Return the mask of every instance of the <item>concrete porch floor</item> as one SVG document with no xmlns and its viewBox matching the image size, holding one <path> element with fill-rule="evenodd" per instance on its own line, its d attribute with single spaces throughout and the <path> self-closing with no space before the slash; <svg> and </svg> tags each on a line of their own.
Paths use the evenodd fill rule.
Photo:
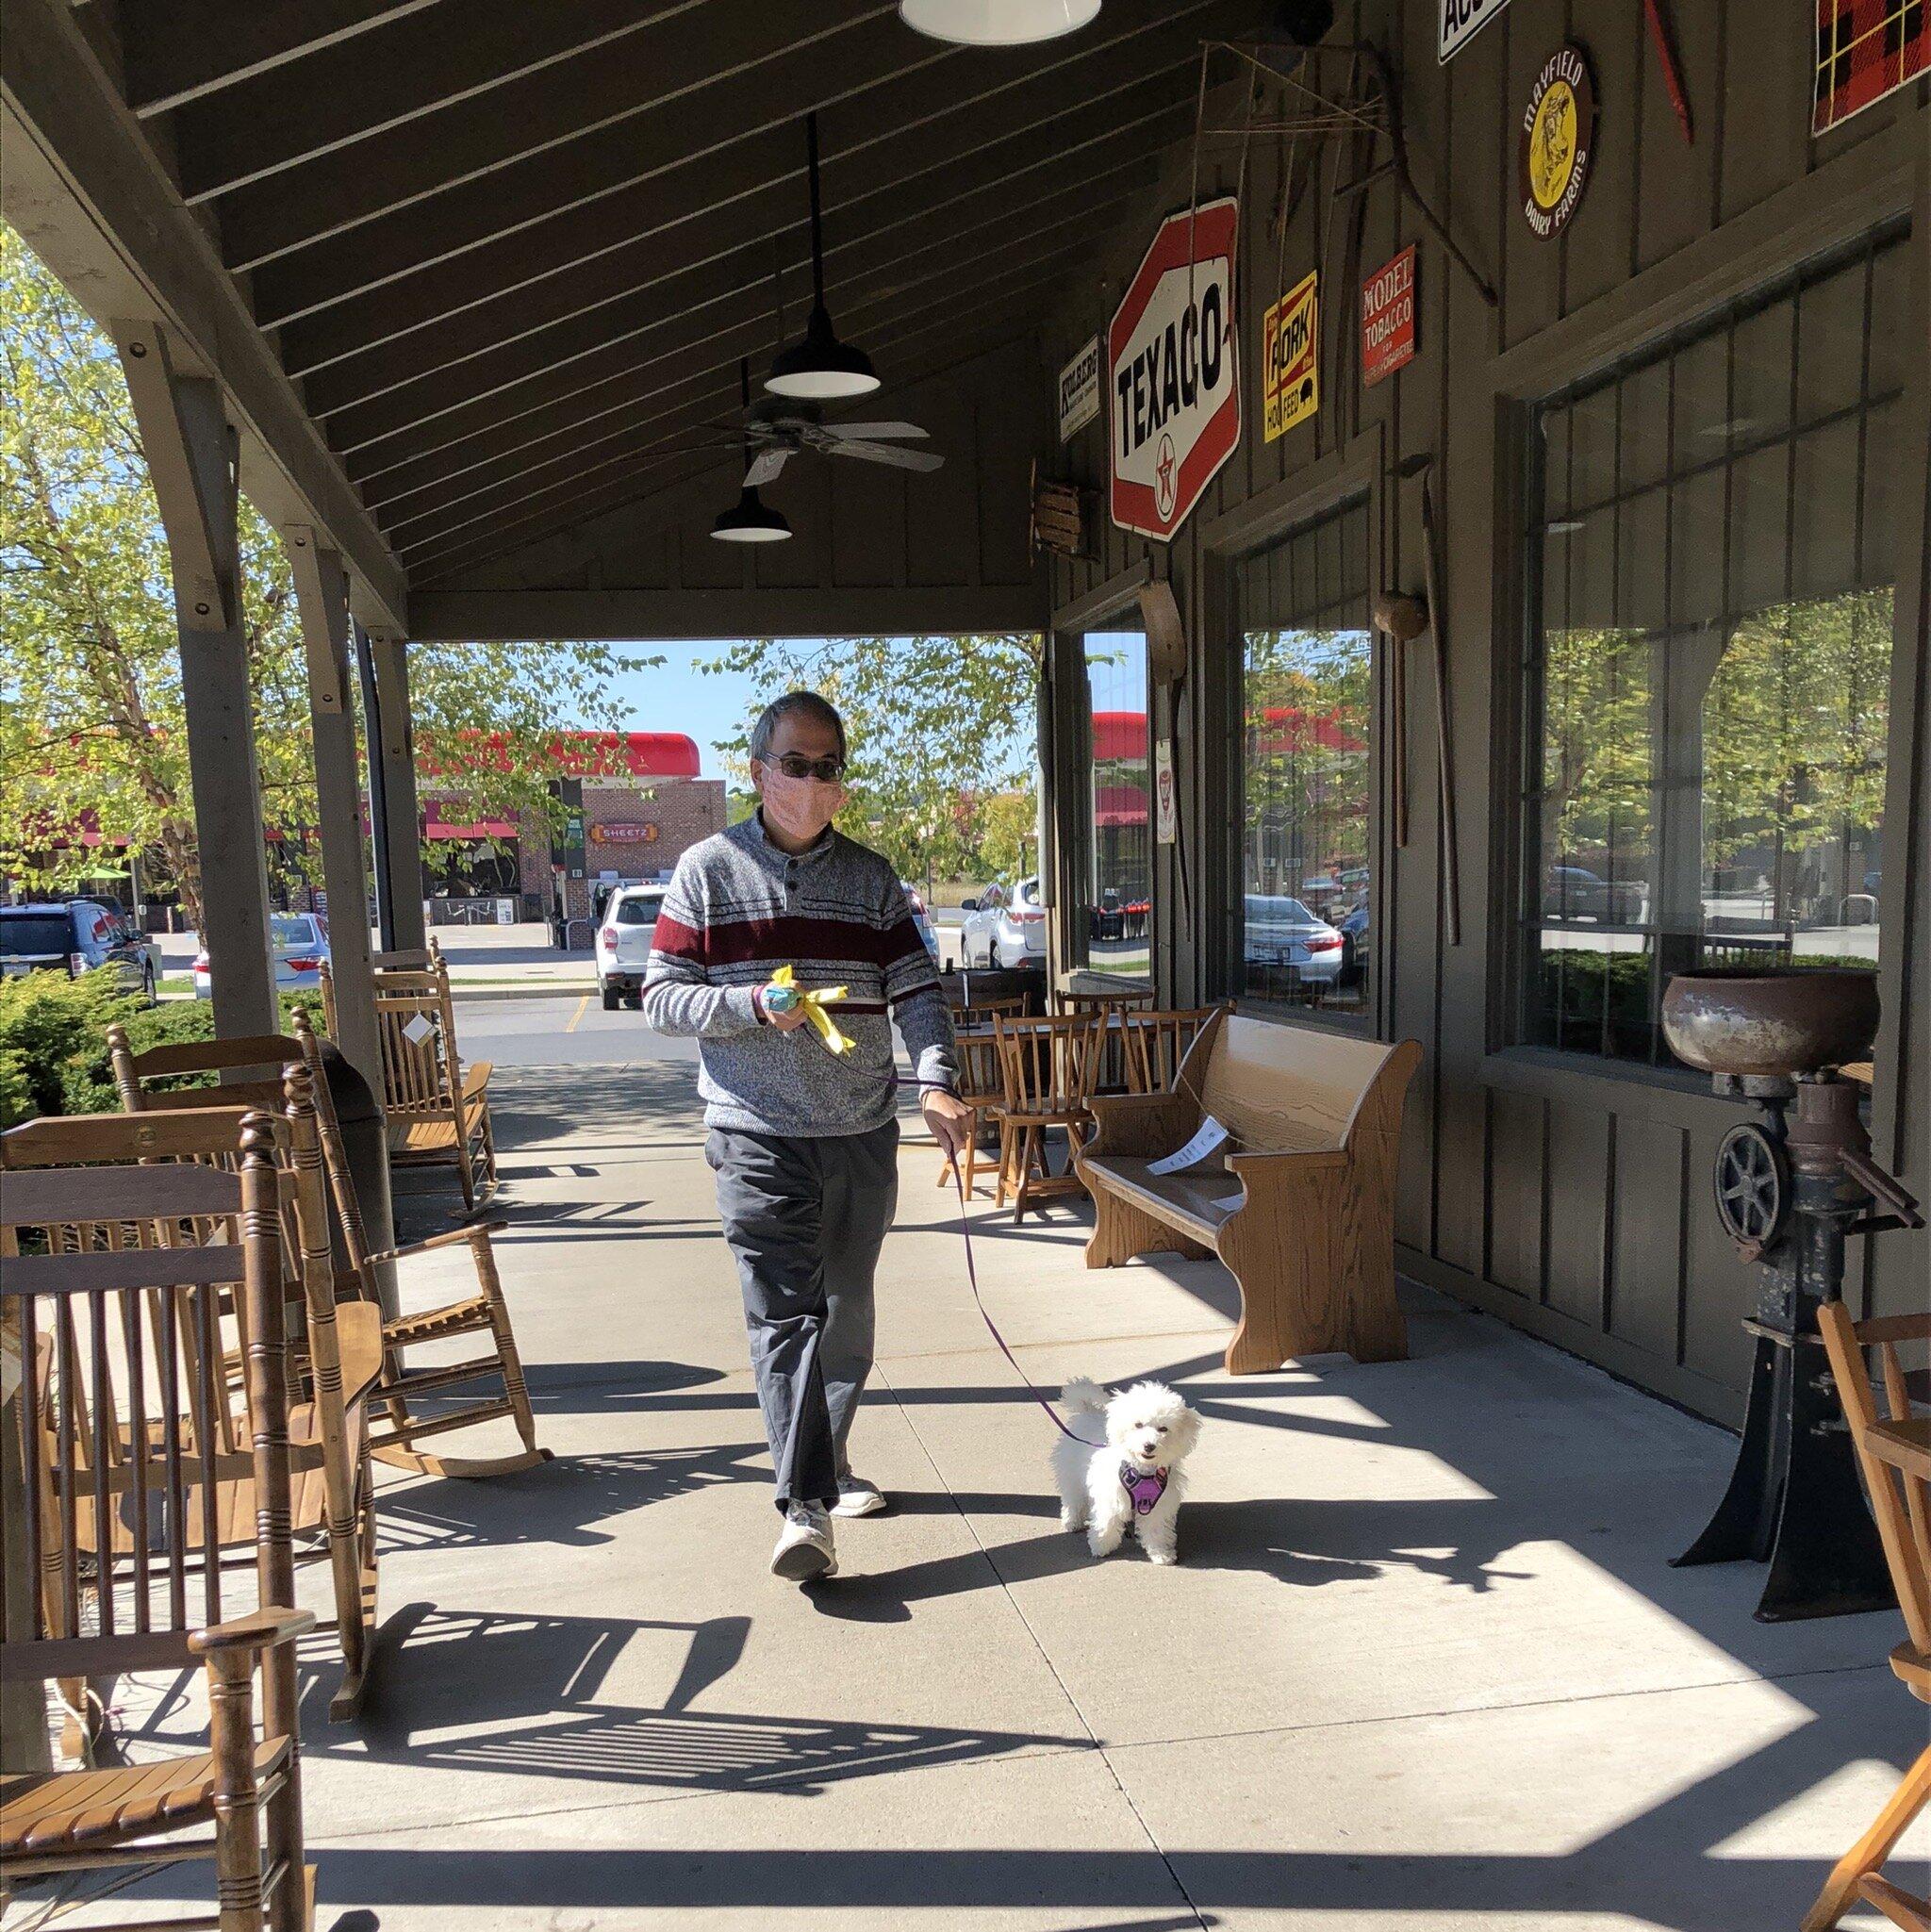
<svg viewBox="0 0 1931 1932">
<path fill-rule="evenodd" d="M 319 1928 L 844 1927 L 912 1924 L 1088 1932 L 1219 1926 L 1763 1932 L 1791 1926 L 1923 1742 L 1923 1713 L 1885 1668 L 1894 1615 L 1769 1627 L 1753 1622 L 1757 1569 L 1669 1570 L 1723 1486 L 1732 1439 L 1485 1318 L 1411 1294 L 1412 1361 L 1367 1368 L 1338 1361 L 1235 1381 L 1219 1370 L 1230 1285 L 1213 1264 L 1166 1262 L 1088 1275 L 1082 1216 L 1061 1206 L 1039 1227 L 977 1210 L 979 1268 L 997 1319 L 1042 1388 L 1074 1373 L 1176 1380 L 1207 1417 L 1175 1571 L 1128 1552 L 1099 1565 L 1058 1527 L 1045 1461 L 1051 1435 L 977 1319 L 931 1145 L 907 1139 L 899 1219 L 880 1276 L 880 1372 L 854 1437 L 854 1462 L 892 1494 L 892 1514 L 840 1527 L 841 1578 L 801 1593 L 765 1573 L 774 1524 L 731 1264 L 717 1234 L 687 1063 L 498 1074 L 507 1232 L 498 1245 L 552 1466 L 481 1485 L 395 1479 L 383 1493 L 383 1662 L 360 1727 L 327 1723 L 328 1651 L 319 1649 L 305 1713 L 308 1835 L 320 1871 Z M 191 1709 L 130 1721 L 133 1756 L 194 1728 Z M 405 1181 L 417 1223 L 439 1218 L 446 1189 Z M 426 1269 L 405 1284 L 424 1299 L 455 1281 Z"/>
</svg>

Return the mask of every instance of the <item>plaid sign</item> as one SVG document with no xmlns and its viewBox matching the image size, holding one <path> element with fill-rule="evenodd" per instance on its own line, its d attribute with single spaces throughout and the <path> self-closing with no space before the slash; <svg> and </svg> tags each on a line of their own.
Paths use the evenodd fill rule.
<svg viewBox="0 0 1931 1932">
<path fill-rule="evenodd" d="M 1931 70 L 1931 0 L 1816 0 L 1816 59 L 1812 133 L 1820 136 L 1869 106 Z"/>
</svg>

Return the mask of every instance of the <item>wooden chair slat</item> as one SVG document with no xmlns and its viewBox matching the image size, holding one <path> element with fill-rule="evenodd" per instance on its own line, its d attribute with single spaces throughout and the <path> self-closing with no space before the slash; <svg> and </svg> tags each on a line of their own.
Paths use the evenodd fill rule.
<svg viewBox="0 0 1931 1932">
<path fill-rule="evenodd" d="M 105 1186 L 131 1217 L 145 1219 L 229 1214 L 239 1211 L 239 1184 L 235 1176 L 218 1168 L 179 1166 L 87 1168 L 41 1167 L 37 1157 L 43 1151 L 56 1163 L 87 1158 L 65 1148 L 48 1148 L 45 1139 L 38 1136 L 16 1150 L 22 1157 L 0 1199 L 0 1222 L 14 1226 L 41 1227 L 91 1221 L 97 1216 Z M 149 1115 L 149 1119 L 166 1118 L 169 1131 L 157 1137 L 156 1157 L 165 1158 L 169 1149 L 160 1143 L 173 1138 L 174 1117 Z M 43 1123 L 36 1122 L 13 1131 L 27 1132 Z M 207 1129 L 198 1128 L 198 1137 L 205 1138 Z M 239 1114 L 232 1123 L 239 1132 Z"/>
<path fill-rule="evenodd" d="M 87 1296 L 102 1290 L 130 1290 L 160 1286 L 186 1279 L 202 1285 L 238 1284 L 242 1280 L 246 1263 L 239 1249 L 190 1247 L 172 1250 L 130 1249 L 86 1254 L 28 1255 L 12 1259 L 0 1284 L 0 1296 Z"/>
</svg>

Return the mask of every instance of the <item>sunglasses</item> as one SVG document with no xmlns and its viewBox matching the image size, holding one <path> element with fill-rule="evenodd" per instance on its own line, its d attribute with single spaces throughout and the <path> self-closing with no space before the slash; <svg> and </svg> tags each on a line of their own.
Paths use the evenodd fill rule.
<svg viewBox="0 0 1931 1932">
<path fill-rule="evenodd" d="M 822 782 L 838 782 L 843 778 L 845 764 L 841 757 L 833 756 L 813 759 L 795 752 L 783 754 L 771 762 L 785 775 L 794 779 L 811 779 Z"/>
</svg>

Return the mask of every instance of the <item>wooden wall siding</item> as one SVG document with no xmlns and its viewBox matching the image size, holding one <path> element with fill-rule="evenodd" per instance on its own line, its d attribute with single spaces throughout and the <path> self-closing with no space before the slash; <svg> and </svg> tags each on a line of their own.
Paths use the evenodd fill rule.
<svg viewBox="0 0 1931 1932">
<path fill-rule="evenodd" d="M 1141 570 L 1171 580 L 1191 643 L 1176 745 L 1194 908 L 1182 908 L 1170 853 L 1156 854 L 1156 959 L 1164 994 L 1182 1002 L 1220 995 L 1227 983 L 1226 894 L 1239 829 L 1230 780 L 1240 647 L 1213 520 L 1295 488 L 1336 458 L 1372 447 L 1385 470 L 1378 584 L 1418 589 L 1423 567 L 1419 488 L 1398 467 L 1428 455 L 1443 535 L 1463 937 L 1450 948 L 1442 926 L 1433 693 L 1425 643 L 1407 665 L 1408 742 L 1384 749 L 1378 779 L 1384 801 L 1394 756 L 1405 759 L 1411 835 L 1400 848 L 1383 832 L 1375 887 L 1387 1032 L 1425 1044 L 1400 1161 L 1395 1230 L 1405 1268 L 1721 1420 L 1737 1421 L 1751 1352 L 1738 1325 L 1757 1284 L 1716 1228 L 1708 1183 L 1715 1143 L 1740 1113 L 1692 1086 L 1510 1047 L 1514 692 L 1521 646 L 1494 358 L 1538 355 L 1543 339 L 1582 341 L 1555 380 L 1572 379 L 1633 345 L 1631 336 L 1591 319 L 1628 300 L 1632 276 L 1690 288 L 1741 255 L 1765 203 L 1813 174 L 1919 167 L 1912 252 L 1914 342 L 1925 340 L 1931 87 L 1890 100 L 1816 143 L 1807 139 L 1810 49 L 1804 8 L 1710 0 L 1671 8 L 1696 140 L 1684 144 L 1648 42 L 1642 0 L 1517 0 L 1444 71 L 1434 58 L 1436 0 L 1344 0 L 1335 37 L 1373 36 L 1401 74 L 1415 181 L 1500 293 L 1499 308 L 1485 305 L 1384 181 L 1359 198 L 1357 215 L 1326 215 L 1333 160 L 1303 195 L 1283 246 L 1273 229 L 1289 144 L 1256 139 L 1247 153 L 1239 273 L 1244 442 L 1171 546 L 1117 532 L 1105 513 L 1106 411 L 1050 467 L 1095 492 L 1091 561 L 1054 564 L 1051 601 L 1065 607 Z M 1931 1195 L 1930 888 L 1924 879 L 1931 735 L 1921 589 L 1927 372 L 1919 366 L 1901 465 L 1912 562 L 1901 586 L 1887 865 L 1918 862 L 1885 926 L 1890 1084 L 1873 1110 L 1879 1152 Z M 1600 108 L 1595 173 L 1576 219 L 1554 244 L 1533 239 L 1515 203 L 1515 129 L 1531 75 L 1570 37 L 1589 49 Z M 1262 441 L 1257 339 L 1262 309 L 1320 258 L 1323 273 L 1323 400 L 1316 417 L 1271 445 Z M 1363 393 L 1354 374 L 1358 281 L 1411 240 L 1419 243 L 1418 355 L 1399 375 Z M 1186 203 L 1192 155 L 1175 149 L 1133 238 L 1069 288 L 1041 347 L 1048 376 L 1108 319 L 1161 211 Z M 1859 1263 L 1864 1295 L 1885 1307 L 1920 1300 L 1931 1244 L 1891 1236 Z M 1056 754 L 1072 756 L 1083 687 L 1076 648 L 1063 655 Z M 1231 192 L 1241 171 L 1238 142 L 1207 150 L 1200 193 Z M 1059 825 L 1071 865 L 1081 826 L 1069 808 Z M 1242 102 L 1228 89 L 1212 118 L 1234 125 Z M 1640 608 L 1645 583 L 1625 570 L 1625 607 Z M 1914 1033 L 1901 1027 L 1906 986 L 1915 983 Z"/>
<path fill-rule="evenodd" d="M 743 592 L 747 624 L 755 617 L 773 634 L 818 621 L 828 594 L 904 590 L 893 609 L 920 616 L 922 629 L 973 628 L 973 618 L 947 605 L 955 592 L 1008 590 L 997 608 L 1032 629 L 1043 620 L 1047 592 L 1026 543 L 1030 464 L 1047 439 L 1047 393 L 1036 339 L 1026 335 L 908 388 L 887 386 L 858 413 L 907 418 L 923 425 L 948 461 L 937 472 L 921 473 L 808 454 L 795 458 L 763 498 L 790 520 L 795 537 L 783 545 L 732 547 L 710 538 L 711 520 L 735 495 L 743 467 L 736 456 L 463 574 L 462 595 L 506 590 L 533 599 L 550 592 L 624 598 L 628 593 Z M 646 626 L 622 635 L 651 636 L 646 595 L 630 601 L 631 618 Z M 850 630 L 865 628 L 865 598 L 852 598 Z"/>
</svg>

